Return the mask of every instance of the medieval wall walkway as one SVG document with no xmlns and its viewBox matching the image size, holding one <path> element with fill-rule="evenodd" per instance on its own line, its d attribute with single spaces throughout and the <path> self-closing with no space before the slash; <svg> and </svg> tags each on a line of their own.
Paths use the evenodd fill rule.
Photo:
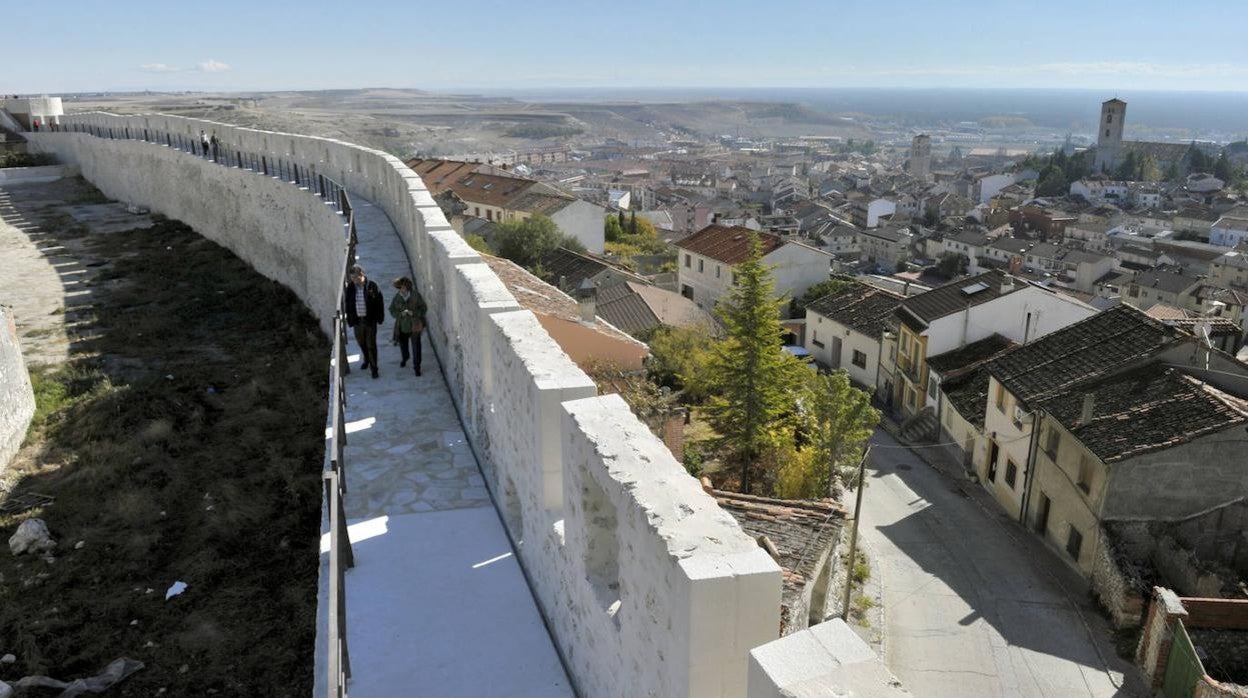
<svg viewBox="0 0 1248 698">
<path fill-rule="evenodd" d="M 425 338 L 422 377 L 415 376 L 411 364 L 400 369 L 399 348 L 390 344 L 392 321 L 389 317 L 379 331 L 379 379 L 359 370 L 360 352 L 350 336 L 348 353 L 353 371 L 347 376 L 346 512 L 357 565 L 346 574 L 347 633 L 352 673 L 350 692 L 355 697 L 414 695 L 443 696 L 573 696 L 570 686 L 493 505 L 459 423 L 436 356 Z M 358 236 L 358 260 L 370 278 L 380 285 L 388 303 L 393 296 L 392 280 L 412 273 L 399 237 L 382 209 L 352 193 Z M 318 633 L 327 629 L 327 564 L 322 564 Z M 317 640 L 317 695 L 323 695 L 325 650 L 323 636 Z"/>
</svg>

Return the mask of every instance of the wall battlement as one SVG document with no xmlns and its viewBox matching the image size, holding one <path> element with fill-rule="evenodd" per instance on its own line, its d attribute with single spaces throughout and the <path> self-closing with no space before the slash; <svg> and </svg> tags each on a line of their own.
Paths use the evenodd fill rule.
<svg viewBox="0 0 1248 698">
<path fill-rule="evenodd" d="M 401 237 L 421 291 L 429 304 L 429 337 L 443 364 L 449 388 L 492 494 L 573 681 L 585 696 L 746 696 L 749 651 L 778 637 L 781 578 L 779 568 L 699 486 L 617 395 L 597 396 L 593 382 L 577 367 L 448 223 L 419 177 L 392 155 L 336 140 L 261 131 L 175 116 L 89 113 L 62 117 L 63 132 L 30 134 L 32 145 L 75 165 L 107 195 L 184 221 L 204 236 L 226 246 L 262 273 L 292 288 L 330 329 L 344 256 L 342 220 L 330 206 L 281 180 L 243 169 L 218 167 L 169 147 L 176 138 L 198 140 L 201 130 L 220 139 L 223 147 L 261 159 L 277 173 L 291 165 L 329 178 L 384 209 Z M 89 127 L 99 136 L 75 131 Z"/>
</svg>

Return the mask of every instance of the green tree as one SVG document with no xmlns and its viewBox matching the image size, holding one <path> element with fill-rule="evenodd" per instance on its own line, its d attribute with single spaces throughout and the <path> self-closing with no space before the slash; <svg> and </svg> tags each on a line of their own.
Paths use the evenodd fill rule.
<svg viewBox="0 0 1248 698">
<path fill-rule="evenodd" d="M 493 255 L 494 253 L 487 242 L 481 235 L 471 234 L 464 239 L 471 247 L 481 253 Z"/>
<path fill-rule="evenodd" d="M 1154 156 L 1150 154 L 1146 154 L 1138 158 L 1136 171 L 1134 173 L 1133 181 L 1153 182 L 1158 181 L 1162 178 L 1162 171 Z"/>
<path fill-rule="evenodd" d="M 1175 162 L 1170 162 L 1163 175 L 1166 182 L 1177 182 L 1182 178 L 1182 174 L 1177 163 Z"/>
<path fill-rule="evenodd" d="M 1069 184 L 1066 179 L 1064 170 L 1049 164 L 1040 174 L 1035 192 L 1037 196 L 1048 197 L 1055 197 L 1062 196 L 1069 192 Z"/>
<path fill-rule="evenodd" d="M 808 288 L 800 298 L 795 298 L 791 304 L 791 317 L 796 318 L 805 317 L 806 307 L 816 300 L 839 292 L 854 285 L 853 277 L 841 276 L 834 276 Z"/>
<path fill-rule="evenodd" d="M 638 235 L 637 223 L 637 219 L 635 210 L 630 212 L 630 219 L 629 223 L 628 232 L 631 235 Z"/>
<path fill-rule="evenodd" d="M 707 406 L 708 420 L 720 435 L 719 443 L 741 467 L 741 492 L 751 492 L 756 461 L 766 449 L 791 437 L 791 426 L 784 418 L 792 412 L 794 395 L 807 368 L 782 348 L 783 329 L 780 322 L 780 306 L 784 301 L 773 298 L 774 285 L 769 270 L 762 262 L 762 250 L 758 235 L 750 233 L 750 256 L 736 267 L 736 286 L 717 309 L 728 337 L 715 346 L 710 364 L 716 393 Z"/>
<path fill-rule="evenodd" d="M 617 217 L 609 214 L 605 219 L 604 232 L 606 242 L 619 242 L 624 235 L 624 231 Z"/>
<path fill-rule="evenodd" d="M 709 327 L 699 324 L 682 327 L 660 327 L 648 341 L 650 352 L 644 363 L 648 378 L 656 384 L 681 392 L 681 398 L 686 404 L 699 405 L 706 401 L 710 394 L 712 373 L 709 366 L 713 350 L 718 341 Z"/>
<path fill-rule="evenodd" d="M 623 210 L 617 211 L 617 221 L 621 231 L 625 230 L 626 222 Z"/>
<path fill-rule="evenodd" d="M 867 442 L 879 421 L 880 413 L 871 406 L 870 394 L 852 386 L 847 372 L 843 369 L 830 373 L 809 375 L 803 386 L 801 402 L 803 425 L 801 429 L 814 455 L 818 496 L 834 496 L 838 487 L 846 487 L 852 480 L 853 474 Z"/>
<path fill-rule="evenodd" d="M 1114 172 L 1114 177 L 1119 180 L 1134 180 L 1139 167 L 1139 159 L 1135 151 L 1130 151 L 1127 155 L 1117 166 Z"/>
<path fill-rule="evenodd" d="M 545 216 L 536 214 L 523 220 L 515 221 L 508 221 L 498 224 L 495 239 L 498 255 L 514 262 L 532 271 L 538 265 L 539 261 L 561 246 L 578 251 L 584 251 L 584 246 L 576 239 L 563 233 L 553 221 Z"/>
<path fill-rule="evenodd" d="M 1229 185 L 1236 179 L 1232 166 L 1225 151 L 1223 151 L 1219 156 L 1214 164 L 1213 171 L 1214 176 Z"/>
<path fill-rule="evenodd" d="M 1215 163 L 1205 152 L 1196 146 L 1195 142 L 1192 142 L 1187 152 L 1188 168 L 1188 173 L 1205 172 L 1209 172 L 1213 167 Z"/>
<path fill-rule="evenodd" d="M 951 279 L 966 273 L 969 266 L 969 260 L 965 255 L 958 253 L 948 252 L 940 256 L 936 266 L 938 272 L 946 278 Z"/>
</svg>

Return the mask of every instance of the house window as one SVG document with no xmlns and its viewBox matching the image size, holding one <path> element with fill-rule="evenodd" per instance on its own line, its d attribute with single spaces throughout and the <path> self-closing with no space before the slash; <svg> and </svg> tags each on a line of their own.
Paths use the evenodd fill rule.
<svg viewBox="0 0 1248 698">
<path fill-rule="evenodd" d="M 1079 472 L 1077 484 L 1080 489 L 1086 494 L 1090 493 L 1090 486 L 1092 474 L 1092 465 L 1090 460 L 1085 453 L 1081 458 L 1079 468 Z"/>
<path fill-rule="evenodd" d="M 686 253 L 685 258 L 685 262 L 684 266 L 687 268 L 691 268 L 691 255 Z"/>
<path fill-rule="evenodd" d="M 486 214 L 487 221 L 488 220 L 493 220 L 493 214 L 492 210 L 487 209 Z"/>
<path fill-rule="evenodd" d="M 1056 460 L 1060 439 L 1060 435 L 1054 425 L 1050 424 L 1047 431 L 1044 449 L 1051 459 Z"/>
<path fill-rule="evenodd" d="M 692 287 L 688 285 L 682 284 L 681 289 L 681 295 L 688 299 L 693 300 L 694 296 L 694 291 Z"/>
<path fill-rule="evenodd" d="M 889 350 L 889 360 L 892 364 L 896 362 L 896 357 L 897 351 L 895 345 L 890 345 Z"/>
<path fill-rule="evenodd" d="M 1066 545 L 1066 550 L 1074 560 L 1078 561 L 1080 554 L 1082 543 L 1082 535 L 1072 524 L 1069 528 L 1068 539 Z"/>
<path fill-rule="evenodd" d="M 998 411 L 1005 413 L 1006 396 L 1005 398 L 1006 391 L 1002 383 L 997 383 L 996 388 L 996 393 L 995 404 Z"/>
<path fill-rule="evenodd" d="M 934 376 L 929 376 L 928 387 L 928 394 L 930 399 L 935 400 L 937 395 L 938 382 Z"/>
<path fill-rule="evenodd" d="M 1113 113 L 1108 113 L 1106 119 L 1106 123 L 1108 124 L 1112 124 L 1113 118 Z"/>
<path fill-rule="evenodd" d="M 716 264 L 716 268 L 715 273 L 717 279 L 720 278 L 721 274 L 721 266 Z"/>
<path fill-rule="evenodd" d="M 699 274 L 704 272 L 704 260 L 700 259 L 699 258 L 698 270 Z"/>
<path fill-rule="evenodd" d="M 474 216 L 479 218 L 481 214 L 480 209 L 480 207 L 474 207 Z"/>
<path fill-rule="evenodd" d="M 865 353 L 858 350 L 853 351 L 852 361 L 853 365 L 865 369 L 866 367 L 867 358 Z"/>
<path fill-rule="evenodd" d="M 1108 137 L 1110 136 L 1110 131 L 1111 130 L 1107 129 L 1105 131 L 1105 136 Z"/>
<path fill-rule="evenodd" d="M 1005 475 L 1005 479 L 1006 483 L 1011 489 L 1015 489 L 1017 476 L 1017 466 L 1013 461 L 1007 458 L 1007 469 Z"/>
<path fill-rule="evenodd" d="M 990 441 L 990 446 L 988 468 L 988 478 L 990 482 L 995 482 L 997 468 L 997 464 L 999 457 L 999 445 L 994 441 Z"/>
</svg>

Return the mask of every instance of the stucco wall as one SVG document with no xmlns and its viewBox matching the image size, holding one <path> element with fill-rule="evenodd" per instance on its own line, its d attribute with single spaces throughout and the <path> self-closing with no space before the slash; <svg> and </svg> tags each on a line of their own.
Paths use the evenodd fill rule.
<svg viewBox="0 0 1248 698">
<path fill-rule="evenodd" d="M 0 168 L 0 185 L 30 184 L 51 182 L 61 178 L 74 176 L 78 174 L 76 167 L 64 165 L 50 165 L 44 166 L 9 168 Z"/>
<path fill-rule="evenodd" d="M 780 569 L 712 500 L 617 396 L 596 397 L 594 384 L 555 343 L 531 312 L 522 310 L 497 277 L 450 226 L 417 175 L 391 155 L 338 141 L 257 131 L 178 117 L 89 114 L 66 117 L 67 124 L 91 124 L 155 142 L 109 140 L 78 133 L 37 134 L 37 145 L 81 166 L 84 175 L 110 196 L 140 204 L 181 219 L 251 262 L 258 270 L 292 287 L 323 319 L 333 312 L 342 257 L 341 222 L 320 199 L 274 178 L 202 162 L 165 145 L 166 138 L 197 138 L 201 130 L 216 134 L 224 146 L 329 177 L 383 208 L 402 238 L 421 293 L 429 303 L 429 337 L 442 362 L 450 391 L 540 606 L 577 687 L 583 695 L 745 696 L 748 650 L 779 636 Z"/>
<path fill-rule="evenodd" d="M 6 469 L 9 462 L 20 447 L 35 409 L 35 402 L 30 380 L 22 356 L 15 324 L 10 309 L 0 305 L 0 475 Z"/>
</svg>

